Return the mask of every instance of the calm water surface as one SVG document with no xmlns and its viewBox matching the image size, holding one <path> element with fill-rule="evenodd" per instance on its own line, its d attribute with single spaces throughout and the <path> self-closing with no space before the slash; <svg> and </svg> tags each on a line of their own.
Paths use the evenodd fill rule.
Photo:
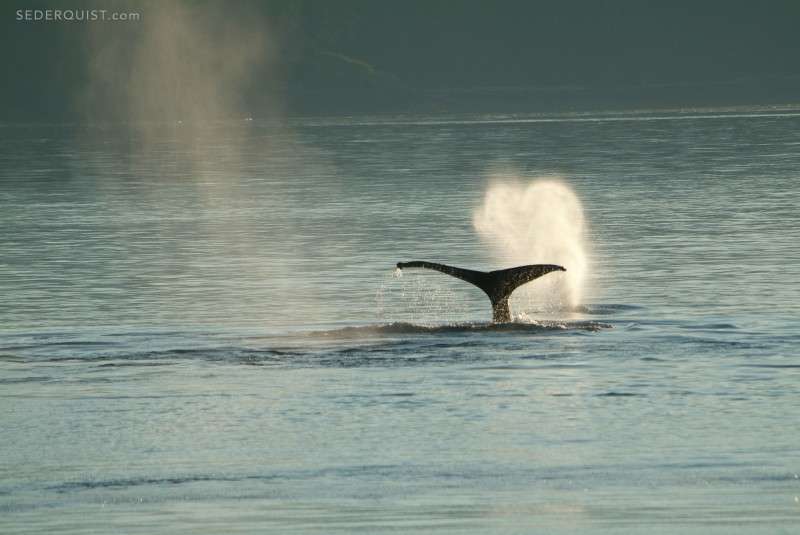
<svg viewBox="0 0 800 535">
<path fill-rule="evenodd" d="M 232 533 L 431 532 L 452 533 L 795 533 L 800 523 L 800 424 L 800 115 L 760 112 L 559 116 L 462 116 L 305 119 L 278 126 L 262 123 L 183 126 L 142 134 L 118 126 L 0 125 L 0 533 Z M 501 268 L 472 227 L 472 213 L 481 202 L 493 168 L 515 169 L 523 177 L 560 174 L 582 200 L 589 225 L 591 272 L 581 308 L 565 310 L 524 301 L 513 304 L 531 320 L 492 327 L 489 306 L 478 290 L 435 273 L 411 272 L 393 279 L 392 268 L 398 260 L 426 259 L 485 269 Z"/>
</svg>

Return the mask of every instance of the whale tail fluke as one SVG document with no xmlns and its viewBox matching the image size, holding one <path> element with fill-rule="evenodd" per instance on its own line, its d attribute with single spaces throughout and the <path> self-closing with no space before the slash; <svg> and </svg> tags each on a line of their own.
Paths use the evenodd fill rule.
<svg viewBox="0 0 800 535">
<path fill-rule="evenodd" d="M 492 305 L 494 322 L 509 322 L 511 318 L 508 302 L 511 293 L 518 287 L 553 271 L 567 271 L 563 266 L 548 264 L 541 264 L 520 266 L 506 269 L 487 272 L 465 269 L 437 263 L 423 261 L 397 262 L 397 268 L 422 268 L 435 270 L 471 283 L 481 289 L 489 298 Z"/>
</svg>

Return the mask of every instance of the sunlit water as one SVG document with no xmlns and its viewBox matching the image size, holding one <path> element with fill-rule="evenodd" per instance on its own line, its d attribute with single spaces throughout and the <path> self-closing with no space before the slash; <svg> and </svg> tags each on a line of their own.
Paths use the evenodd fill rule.
<svg viewBox="0 0 800 535">
<path fill-rule="evenodd" d="M 204 125 L 202 137 L 184 135 L 180 126 L 143 139 L 121 127 L 0 125 L 0 533 L 329 533 L 333 532 L 552 533 L 795 533 L 800 517 L 800 116 L 757 112 L 555 117 L 429 117 L 309 119 L 279 126 Z M 514 169 L 523 176 L 561 175 L 581 199 L 587 220 L 590 267 L 582 306 L 570 311 L 521 297 L 511 301 L 519 323 L 491 327 L 489 303 L 477 289 L 437 273 L 406 270 L 400 279 L 392 274 L 396 261 L 429 260 L 482 269 L 501 268 L 471 224 L 494 168 Z"/>
</svg>

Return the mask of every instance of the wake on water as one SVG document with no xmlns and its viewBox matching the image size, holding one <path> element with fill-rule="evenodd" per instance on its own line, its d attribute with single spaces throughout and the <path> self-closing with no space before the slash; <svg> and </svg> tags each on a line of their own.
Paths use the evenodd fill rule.
<svg viewBox="0 0 800 535">
<path fill-rule="evenodd" d="M 313 331 L 310 336 L 315 336 L 331 338 L 341 338 L 378 337 L 383 335 L 418 334 L 451 334 L 485 332 L 532 334 L 562 331 L 588 331 L 593 332 L 613 328 L 611 324 L 595 321 L 524 320 L 518 320 L 506 323 L 482 322 L 469 322 L 434 324 L 423 324 L 408 322 L 395 322 L 382 324 L 344 327 L 336 329 L 319 331 Z"/>
</svg>

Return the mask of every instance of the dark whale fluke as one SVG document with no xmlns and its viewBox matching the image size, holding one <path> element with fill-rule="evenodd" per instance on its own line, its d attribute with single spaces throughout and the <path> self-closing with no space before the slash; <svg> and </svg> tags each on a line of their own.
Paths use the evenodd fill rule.
<svg viewBox="0 0 800 535">
<path fill-rule="evenodd" d="M 546 264 L 528 265 L 487 272 L 465 269 L 437 263 L 423 261 L 397 262 L 397 268 L 425 268 L 435 270 L 463 280 L 476 286 L 486 293 L 492 304 L 494 322 L 509 322 L 511 318 L 508 301 L 509 296 L 518 287 L 553 271 L 567 271 L 564 267 L 558 265 Z"/>
</svg>

